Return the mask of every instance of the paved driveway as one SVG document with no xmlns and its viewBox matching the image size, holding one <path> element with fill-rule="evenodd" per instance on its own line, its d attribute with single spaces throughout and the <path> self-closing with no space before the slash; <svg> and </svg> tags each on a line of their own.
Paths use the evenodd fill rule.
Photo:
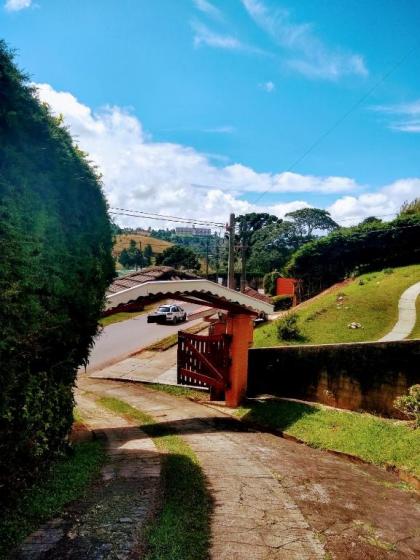
<svg viewBox="0 0 420 560">
<path fill-rule="evenodd" d="M 212 520 L 212 544 L 210 554 L 211 560 L 417 560 L 420 556 L 420 505 L 418 497 L 414 492 L 404 490 L 396 476 L 372 465 L 358 465 L 328 453 L 257 431 L 251 430 L 215 409 L 159 392 L 148 390 L 136 384 L 90 379 L 83 376 L 79 380 L 79 387 L 94 393 L 116 397 L 154 416 L 156 420 L 183 437 L 196 453 L 209 485 L 214 501 Z"/>
<path fill-rule="evenodd" d="M 125 358 L 134 352 L 184 328 L 192 323 L 184 323 L 180 325 L 169 325 L 147 324 L 147 313 L 128 320 L 110 325 L 104 328 L 97 338 L 94 346 L 91 351 L 87 371 L 91 372 L 102 368 Z M 189 315 L 201 307 L 197 305 L 179 302 Z"/>
</svg>

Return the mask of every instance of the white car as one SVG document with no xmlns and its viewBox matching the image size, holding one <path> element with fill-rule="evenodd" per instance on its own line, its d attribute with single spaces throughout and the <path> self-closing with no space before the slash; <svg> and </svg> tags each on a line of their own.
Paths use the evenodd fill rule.
<svg viewBox="0 0 420 560">
<path fill-rule="evenodd" d="M 173 304 L 169 304 L 165 305 L 161 305 L 153 314 L 148 315 L 147 320 L 148 323 L 170 323 L 174 324 L 186 321 L 187 317 L 186 311 L 181 307 L 177 305 Z"/>
</svg>

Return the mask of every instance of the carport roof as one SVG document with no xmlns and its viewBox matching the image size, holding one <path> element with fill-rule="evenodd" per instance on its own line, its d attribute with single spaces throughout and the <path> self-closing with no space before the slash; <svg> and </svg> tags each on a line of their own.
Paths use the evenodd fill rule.
<svg viewBox="0 0 420 560">
<path fill-rule="evenodd" d="M 238 313 L 258 314 L 262 312 L 269 314 L 273 312 L 273 306 L 265 302 L 240 292 L 227 288 L 209 280 L 199 279 L 195 280 L 171 280 L 149 281 L 132 286 L 114 293 L 109 293 L 106 298 L 106 311 L 137 300 L 160 296 L 165 297 L 171 296 L 181 300 L 226 310 Z"/>
<path fill-rule="evenodd" d="M 107 295 L 114 293 L 117 293 L 125 289 L 140 285 L 146 282 L 164 280 L 198 279 L 197 276 L 183 271 L 179 271 L 172 267 L 166 266 L 150 266 L 129 274 L 126 274 L 115 279 L 108 288 Z"/>
</svg>

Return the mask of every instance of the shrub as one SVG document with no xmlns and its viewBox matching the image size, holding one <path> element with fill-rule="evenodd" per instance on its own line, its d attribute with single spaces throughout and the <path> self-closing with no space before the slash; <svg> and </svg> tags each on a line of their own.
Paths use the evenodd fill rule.
<svg viewBox="0 0 420 560">
<path fill-rule="evenodd" d="M 276 292 L 276 282 L 277 278 L 281 277 L 281 275 L 278 271 L 274 271 L 268 273 L 264 276 L 263 283 L 264 290 L 266 294 L 273 296 L 275 296 Z"/>
<path fill-rule="evenodd" d="M 385 268 L 383 271 L 383 273 L 388 275 L 393 273 L 394 272 L 393 268 Z"/>
<path fill-rule="evenodd" d="M 111 229 L 99 178 L 58 118 L 52 116 L 47 106 L 39 102 L 27 79 L 14 65 L 13 57 L 4 42 L 0 42 L 0 235 L 1 243 L 0 298 L 0 504 L 10 499 L 12 490 L 22 488 L 66 448 L 67 436 L 72 424 L 73 386 L 78 367 L 86 362 L 104 300 L 104 293 L 114 274 Z"/>
<path fill-rule="evenodd" d="M 398 410 L 402 412 L 409 417 L 414 419 L 415 427 L 418 428 L 420 427 L 420 384 L 416 384 L 409 388 L 408 395 L 397 397 L 394 402 L 394 407 Z"/>
<path fill-rule="evenodd" d="M 292 307 L 293 303 L 293 296 L 289 295 L 277 295 L 279 296 L 274 296 L 273 295 L 272 300 L 274 307 L 274 311 L 285 310 L 289 309 Z"/>
<path fill-rule="evenodd" d="M 293 313 L 289 313 L 276 321 L 276 326 L 278 339 L 288 341 L 296 340 L 300 340 L 303 338 L 299 327 L 297 323 L 298 322 L 298 318 L 297 314 Z"/>
</svg>

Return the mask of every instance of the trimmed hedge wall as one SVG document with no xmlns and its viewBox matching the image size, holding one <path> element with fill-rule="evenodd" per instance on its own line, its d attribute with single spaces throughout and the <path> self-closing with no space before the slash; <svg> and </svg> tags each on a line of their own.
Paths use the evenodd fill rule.
<svg viewBox="0 0 420 560">
<path fill-rule="evenodd" d="M 97 328 L 98 317 L 103 306 L 105 290 L 114 276 L 111 228 L 99 178 L 58 118 L 53 117 L 46 106 L 39 102 L 27 79 L 15 66 L 12 55 L 4 42 L 0 41 L 0 353 L 0 501 L 3 505 L 66 448 L 67 436 L 72 424 L 73 387 L 78 367 L 85 362 Z"/>
<path fill-rule="evenodd" d="M 420 213 L 399 216 L 391 222 L 379 222 L 364 224 L 348 228 L 341 228 L 324 237 L 315 240 L 300 247 L 293 255 L 285 270 L 286 275 L 303 280 L 303 287 L 306 298 L 318 293 L 332 285 L 355 273 L 361 273 L 390 267 L 403 266 L 420 262 Z"/>
<path fill-rule="evenodd" d="M 393 402 L 396 397 L 407 392 L 408 387 L 420 382 L 420 340 L 408 340 L 407 341 L 336 344 L 313 346 L 297 346 L 251 349 L 249 355 L 248 395 L 269 394 L 277 396 L 310 400 L 346 409 L 371 411 L 388 416 L 400 417 L 400 413 L 393 408 Z"/>
</svg>

